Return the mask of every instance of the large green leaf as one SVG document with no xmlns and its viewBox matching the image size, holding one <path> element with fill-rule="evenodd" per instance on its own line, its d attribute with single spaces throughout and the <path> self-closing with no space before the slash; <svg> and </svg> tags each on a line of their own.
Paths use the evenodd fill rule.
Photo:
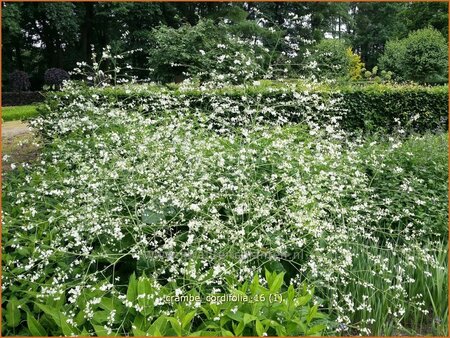
<svg viewBox="0 0 450 338">
<path fill-rule="evenodd" d="M 243 321 L 245 325 L 246 325 L 251 322 L 256 320 L 257 318 L 256 316 L 246 313 L 245 313 L 243 317 Z"/>
<path fill-rule="evenodd" d="M 263 333 L 265 333 L 264 328 L 262 324 L 259 320 L 256 320 L 256 326 L 255 324 L 256 331 L 258 336 L 263 336 Z"/>
<path fill-rule="evenodd" d="M 306 335 L 310 336 L 315 335 L 321 335 L 321 333 L 326 327 L 326 325 L 324 324 L 319 324 L 310 328 L 306 333 Z"/>
<path fill-rule="evenodd" d="M 17 298 L 13 297 L 12 297 L 7 304 L 6 309 L 5 315 L 6 319 L 6 324 L 10 327 L 14 328 L 18 326 L 20 324 L 21 318 L 21 314 L 20 310 L 18 306 L 18 302 Z"/>
<path fill-rule="evenodd" d="M 160 316 L 152 323 L 148 331 L 147 331 L 150 335 L 155 336 L 161 336 L 165 334 L 166 328 L 168 324 L 168 321 L 166 316 Z"/>
<path fill-rule="evenodd" d="M 43 336 L 43 337 L 48 335 L 46 331 L 43 327 L 39 322 L 38 319 L 37 321 L 29 311 L 27 314 L 27 325 L 30 332 L 33 336 Z"/>
<path fill-rule="evenodd" d="M 177 335 L 178 336 L 182 336 L 182 330 L 181 325 L 177 318 L 171 317 L 168 318 L 168 319 L 171 324 L 171 325 L 173 329 Z"/>
<path fill-rule="evenodd" d="M 133 273 L 130 277 L 127 292 L 127 300 L 131 302 L 135 302 L 137 297 L 137 283 L 135 273 Z"/>
<path fill-rule="evenodd" d="M 183 318 L 181 322 L 182 328 L 185 329 L 187 325 L 191 323 L 192 320 L 196 314 L 196 311 L 194 310 L 186 314 Z"/>
<path fill-rule="evenodd" d="M 59 326 L 59 320 L 60 322 L 59 314 L 58 310 L 52 308 L 48 306 L 43 304 L 35 303 L 41 310 L 52 318 L 55 323 Z"/>
<path fill-rule="evenodd" d="M 60 321 L 59 325 L 62 331 L 65 336 L 72 336 L 78 334 L 78 330 L 75 329 L 75 328 L 68 324 L 68 318 L 62 314 L 60 313 L 59 315 Z"/>
<path fill-rule="evenodd" d="M 279 292 L 283 283 L 284 273 L 280 273 L 273 279 L 272 284 L 271 286 L 270 284 L 270 289 L 269 291 L 273 293 L 278 292 Z"/>
<path fill-rule="evenodd" d="M 315 306 L 311 307 L 308 313 L 306 320 L 308 324 L 312 321 L 312 319 L 316 318 L 315 316 L 318 311 L 318 305 L 313 305 Z"/>
<path fill-rule="evenodd" d="M 109 334 L 108 332 L 103 325 L 93 325 L 95 332 L 97 335 L 98 336 L 115 336 L 118 335 L 113 332 Z"/>
<path fill-rule="evenodd" d="M 164 215 L 163 213 L 155 212 L 147 209 L 143 211 L 142 218 L 142 222 L 146 223 L 147 224 L 157 224 L 164 220 Z"/>
</svg>

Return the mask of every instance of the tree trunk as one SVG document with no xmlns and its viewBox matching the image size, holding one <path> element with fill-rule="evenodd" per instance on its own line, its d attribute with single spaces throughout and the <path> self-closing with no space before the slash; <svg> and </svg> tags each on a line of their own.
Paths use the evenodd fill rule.
<svg viewBox="0 0 450 338">
<path fill-rule="evenodd" d="M 16 43 L 14 48 L 16 60 L 16 65 L 17 69 L 22 70 L 24 70 L 24 67 L 22 55 L 21 48 L 19 43 Z"/>
<path fill-rule="evenodd" d="M 94 15 L 94 3 L 89 2 L 80 3 L 84 6 L 84 18 L 83 22 L 81 26 L 81 31 L 80 46 L 82 53 L 82 57 L 85 61 L 89 60 L 91 55 L 90 46 L 92 42 L 93 27 Z"/>
<path fill-rule="evenodd" d="M 338 38 L 341 39 L 341 16 L 338 16 Z"/>
</svg>

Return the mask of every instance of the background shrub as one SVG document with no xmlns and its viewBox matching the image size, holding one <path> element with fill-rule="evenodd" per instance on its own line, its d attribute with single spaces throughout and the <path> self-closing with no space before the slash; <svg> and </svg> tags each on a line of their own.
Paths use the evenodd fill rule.
<svg viewBox="0 0 450 338">
<path fill-rule="evenodd" d="M 387 43 L 384 55 L 380 58 L 379 63 L 382 69 L 393 71 L 398 78 L 402 80 L 410 80 L 422 83 L 442 83 L 447 82 L 448 70 L 448 49 L 446 40 L 440 32 L 432 28 L 427 28 L 413 32 L 406 38 L 401 40 L 391 41 Z"/>
<path fill-rule="evenodd" d="M 52 86 L 58 89 L 60 88 L 64 80 L 69 80 L 70 77 L 67 71 L 57 68 L 50 68 L 45 72 L 44 77 L 45 84 Z"/>
<path fill-rule="evenodd" d="M 404 79 L 402 75 L 404 75 L 404 57 L 406 53 L 406 44 L 404 39 L 402 40 L 392 40 L 387 42 L 384 53 L 379 59 L 379 66 L 384 70 L 389 70 L 395 74 L 395 78 L 399 80 Z"/>
<path fill-rule="evenodd" d="M 352 50 L 344 41 L 335 39 L 325 39 L 315 46 L 313 52 L 306 57 L 305 60 L 306 67 L 311 69 L 312 73 L 318 76 L 328 78 L 343 78 L 355 80 L 360 79 L 361 75 L 361 70 L 364 66 L 359 55 L 355 54 Z"/>
<path fill-rule="evenodd" d="M 29 76 L 26 72 L 17 70 L 11 73 L 10 72 L 9 78 L 11 90 L 21 92 L 21 91 L 25 91 L 29 89 L 31 84 L 30 83 Z"/>
<path fill-rule="evenodd" d="M 238 82 L 262 74 L 265 61 L 269 54 L 256 42 L 252 45 L 245 37 L 240 37 L 233 33 L 228 25 L 223 23 L 216 23 L 211 20 L 201 20 L 196 26 L 184 25 L 177 29 L 164 26 L 154 30 L 151 38 L 154 39 L 156 47 L 149 51 L 149 66 L 154 70 L 154 78 L 163 82 L 170 81 L 178 82 L 190 75 L 201 80 L 211 79 L 214 75 L 222 76 L 218 78 L 223 81 L 225 77 L 230 78 L 231 82 Z M 246 30 L 251 32 L 250 28 L 246 26 Z"/>
<path fill-rule="evenodd" d="M 353 52 L 351 47 L 347 48 L 346 53 L 348 61 L 348 77 L 352 80 L 360 80 L 362 76 L 362 71 L 364 67 L 364 63 L 362 62 L 361 57 Z"/>
</svg>

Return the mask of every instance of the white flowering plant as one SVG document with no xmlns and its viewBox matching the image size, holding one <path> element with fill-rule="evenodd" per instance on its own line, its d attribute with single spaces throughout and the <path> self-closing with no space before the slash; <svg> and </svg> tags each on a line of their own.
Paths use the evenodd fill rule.
<svg viewBox="0 0 450 338">
<path fill-rule="evenodd" d="M 137 77 L 129 74 L 133 68 L 129 63 L 123 62 L 126 58 L 135 53 L 141 51 L 141 49 L 137 49 L 118 53 L 114 52 L 111 46 L 109 45 L 102 49 L 100 55 L 96 54 L 94 45 L 91 46 L 92 51 L 90 63 L 84 62 L 78 62 L 76 67 L 70 74 L 77 78 L 82 79 L 86 83 L 98 87 L 103 87 L 137 81 Z"/>
<path fill-rule="evenodd" d="M 153 70 L 152 74 L 155 79 L 161 81 L 194 78 L 201 81 L 212 81 L 224 84 L 229 83 L 241 83 L 262 76 L 267 67 L 269 51 L 260 37 L 256 36 L 250 37 L 242 36 L 232 30 L 230 25 L 222 22 L 214 22 L 210 20 L 202 20 L 193 27 L 186 25 L 176 29 L 163 26 L 154 30 L 153 36 L 155 47 L 149 51 L 149 67 Z"/>
<path fill-rule="evenodd" d="M 206 333 L 223 335 L 394 334 L 422 332 L 430 315 L 433 319 L 432 333 L 445 333 L 448 306 L 441 296 L 447 285 L 447 133 L 418 135 L 400 124 L 394 134 L 366 134 L 343 129 L 348 114 L 340 96 L 320 96 L 312 90 L 318 83 L 306 83 L 302 90 L 288 82 L 262 84 L 273 96 L 259 95 L 260 80 L 235 87 L 183 84 L 174 91 L 154 85 L 125 85 L 119 88 L 87 88 L 70 82 L 41 108 L 41 115 L 31 123 L 46 144 L 39 159 L 32 165 L 20 165 L 3 178 L 3 296 L 5 300 L 3 333 L 9 335 L 132 335 L 181 335 Z M 253 304 L 179 304 L 169 306 L 160 300 L 165 296 L 232 294 L 236 290 L 245 295 L 265 294 L 266 300 Z M 128 95 L 121 100 L 104 94 L 119 89 Z M 272 294 L 282 298 L 274 304 L 266 301 Z M 193 101 L 188 93 L 197 93 Z M 156 95 L 143 95 L 152 90 Z"/>
</svg>

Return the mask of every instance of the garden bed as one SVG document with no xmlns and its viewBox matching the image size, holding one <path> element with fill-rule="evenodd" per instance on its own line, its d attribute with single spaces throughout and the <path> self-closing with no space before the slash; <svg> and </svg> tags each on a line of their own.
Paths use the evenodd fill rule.
<svg viewBox="0 0 450 338">
<path fill-rule="evenodd" d="M 447 332 L 447 229 L 448 136 L 438 114 L 432 116 L 434 133 L 416 127 L 414 118 L 410 124 L 400 121 L 385 134 L 378 129 L 366 134 L 341 127 L 346 121 L 341 98 L 281 86 L 264 90 L 271 95 L 251 95 L 252 88 L 238 88 L 235 97 L 208 90 L 191 89 L 198 101 L 185 90 L 173 94 L 170 89 L 149 92 L 149 88 L 128 86 L 104 90 L 70 87 L 49 100 L 32 126 L 45 143 L 39 163 L 30 168 L 20 166 L 6 175 L 3 188 L 3 260 L 4 334 L 35 335 L 243 335 L 341 335 L 443 334 Z M 222 297 L 225 301 L 215 304 L 210 299 Z M 127 99 L 108 93 L 126 93 Z"/>
</svg>

